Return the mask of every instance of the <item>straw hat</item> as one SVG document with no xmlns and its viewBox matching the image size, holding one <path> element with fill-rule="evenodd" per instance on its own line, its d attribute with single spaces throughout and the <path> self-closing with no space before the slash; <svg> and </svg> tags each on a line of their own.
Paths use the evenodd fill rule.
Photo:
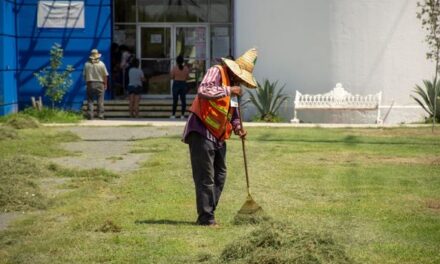
<svg viewBox="0 0 440 264">
<path fill-rule="evenodd" d="M 253 48 L 244 53 L 244 54 L 234 61 L 226 58 L 222 58 L 222 60 L 232 72 L 242 80 L 244 85 L 250 88 L 256 88 L 257 84 L 256 80 L 252 74 L 257 58 L 257 49 Z"/>
<path fill-rule="evenodd" d="M 101 56 L 101 55 L 98 51 L 97 49 L 95 49 L 91 50 L 91 52 L 89 58 L 93 60 L 99 59 Z"/>
</svg>

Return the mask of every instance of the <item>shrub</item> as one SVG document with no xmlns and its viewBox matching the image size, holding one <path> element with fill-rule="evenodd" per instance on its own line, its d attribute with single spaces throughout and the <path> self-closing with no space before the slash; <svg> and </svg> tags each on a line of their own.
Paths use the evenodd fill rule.
<svg viewBox="0 0 440 264">
<path fill-rule="evenodd" d="M 255 94 L 251 92 L 248 92 L 250 96 L 249 100 L 257 109 L 259 113 L 259 120 L 267 122 L 275 122 L 279 120 L 278 111 L 280 107 L 288 97 L 282 93 L 284 86 L 277 90 L 278 81 L 272 83 L 266 79 L 263 84 L 257 82 L 257 86 Z"/>
<path fill-rule="evenodd" d="M 82 120 L 83 118 L 82 114 L 78 112 L 61 110 L 60 109 L 56 109 L 44 108 L 40 111 L 34 108 L 27 108 L 21 113 L 34 117 L 43 123 L 76 123 Z"/>
<path fill-rule="evenodd" d="M 417 3 L 418 10 L 417 13 L 417 18 L 421 20 L 422 27 L 426 32 L 425 41 L 428 45 L 428 51 L 426 54 L 427 59 L 433 61 L 435 64 L 435 70 L 434 77 L 433 86 L 437 87 L 437 82 L 439 81 L 438 74 L 440 70 L 440 1 L 436 0 L 424 0 Z M 432 130 L 434 131 L 435 124 L 439 116 L 437 110 L 440 107 L 437 102 L 438 90 L 437 88 L 433 88 L 433 98 L 428 94 L 429 98 L 433 100 L 428 105 L 432 104 Z M 422 107 L 426 110 L 422 104 Z"/>
<path fill-rule="evenodd" d="M 435 80 L 432 82 L 424 79 L 424 89 L 418 85 L 416 85 L 414 93 L 419 96 L 418 97 L 411 95 L 412 98 L 427 112 L 429 116 L 427 120 L 432 120 L 434 116 L 434 109 L 436 109 L 436 120 L 440 122 L 440 95 L 440 81 L 437 81 L 436 85 L 434 85 Z M 436 107 L 435 104 L 435 98 L 436 96 Z"/>
<path fill-rule="evenodd" d="M 72 81 L 71 74 L 75 69 L 69 64 L 64 71 L 61 71 L 63 55 L 63 50 L 59 44 L 55 43 L 52 47 L 50 51 L 50 61 L 49 66 L 44 68 L 39 72 L 34 74 L 38 81 L 41 87 L 45 89 L 45 95 L 51 100 L 52 104 L 52 108 L 54 108 L 56 102 L 61 102 L 68 88 L 72 85 Z"/>
</svg>

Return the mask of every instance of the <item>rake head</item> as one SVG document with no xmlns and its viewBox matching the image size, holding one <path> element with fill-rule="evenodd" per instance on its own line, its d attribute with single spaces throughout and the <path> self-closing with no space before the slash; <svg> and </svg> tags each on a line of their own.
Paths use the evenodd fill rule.
<svg viewBox="0 0 440 264">
<path fill-rule="evenodd" d="M 240 209 L 237 214 L 241 214 L 250 215 L 258 213 L 264 210 L 255 202 L 250 194 L 248 194 L 248 195 L 245 202 Z"/>
<path fill-rule="evenodd" d="M 257 224 L 271 220 L 271 217 L 266 214 L 263 210 L 262 207 L 257 204 L 249 194 L 245 202 L 239 211 L 238 211 L 233 220 L 233 224 L 237 225 L 252 224 Z"/>
</svg>

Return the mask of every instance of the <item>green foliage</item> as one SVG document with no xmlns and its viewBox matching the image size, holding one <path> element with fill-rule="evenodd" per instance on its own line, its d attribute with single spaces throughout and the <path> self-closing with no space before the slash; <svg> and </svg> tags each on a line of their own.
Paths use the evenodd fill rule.
<svg viewBox="0 0 440 264">
<path fill-rule="evenodd" d="M 419 9 L 419 12 L 417 12 L 417 18 L 421 20 L 422 24 L 422 28 L 426 30 L 427 34 L 425 40 L 429 47 L 427 54 L 426 52 L 427 59 L 433 61 L 435 64 L 435 70 L 434 85 L 435 87 L 438 80 L 438 73 L 440 69 L 440 0 L 423 0 L 422 2 L 418 2 L 417 5 Z M 432 100 L 432 120 L 433 124 L 432 129 L 434 130 L 435 123 L 438 116 L 437 111 L 437 100 Z M 433 98 L 437 98 L 438 93 L 438 89 L 434 89 Z"/>
<path fill-rule="evenodd" d="M 55 43 L 52 47 L 50 51 L 50 62 L 49 66 L 44 68 L 38 73 L 34 73 L 41 87 L 45 89 L 45 95 L 51 99 L 53 109 L 55 102 L 61 102 L 67 90 L 72 84 L 71 73 L 75 70 L 71 65 L 67 65 L 66 69 L 63 71 L 61 70 L 62 64 L 63 54 L 63 50 L 59 44 Z"/>
<path fill-rule="evenodd" d="M 8 115 L 0 118 L 0 123 L 10 124 L 12 126 L 16 128 L 35 128 L 39 126 L 31 123 L 39 123 L 37 122 L 46 123 L 76 123 L 80 122 L 83 118 L 82 114 L 78 112 L 71 111 L 67 111 L 55 108 L 44 108 L 40 111 L 34 108 L 28 108 L 20 112 Z M 24 124 L 24 122 L 30 123 L 28 125 Z"/>
<path fill-rule="evenodd" d="M 417 5 L 419 9 L 417 13 L 417 18 L 421 20 L 422 24 L 422 28 L 426 30 L 427 34 L 425 40 L 429 46 L 429 51 L 426 53 L 427 59 L 432 60 L 438 64 L 439 60 L 440 40 L 440 1 L 436 0 L 423 0 L 422 2 L 418 2 Z"/>
<path fill-rule="evenodd" d="M 59 109 L 53 108 L 54 109 L 44 108 L 40 111 L 34 108 L 26 108 L 22 113 L 33 117 L 39 120 L 40 122 L 45 123 L 77 123 L 83 119 L 83 117 L 81 113 L 72 111 L 67 111 Z"/>
<path fill-rule="evenodd" d="M 266 122 L 275 122 L 278 118 L 278 111 L 281 106 L 288 97 L 288 96 L 282 93 L 285 86 L 284 84 L 280 89 L 277 90 L 278 81 L 271 83 L 269 80 L 265 79 L 263 85 L 257 81 L 257 86 L 255 94 L 251 92 L 249 92 L 250 97 L 249 100 L 257 109 L 260 115 L 259 119 Z"/>
<path fill-rule="evenodd" d="M 428 114 L 431 121 L 434 116 L 434 110 L 436 114 L 435 115 L 437 120 L 440 121 L 440 107 L 436 107 L 436 105 L 440 105 L 440 96 L 438 96 L 440 93 L 440 80 L 435 86 L 433 81 L 424 80 L 424 90 L 420 85 L 416 85 L 414 92 L 418 97 L 411 95 L 411 96 Z M 434 98 L 438 98 L 435 101 Z"/>
</svg>

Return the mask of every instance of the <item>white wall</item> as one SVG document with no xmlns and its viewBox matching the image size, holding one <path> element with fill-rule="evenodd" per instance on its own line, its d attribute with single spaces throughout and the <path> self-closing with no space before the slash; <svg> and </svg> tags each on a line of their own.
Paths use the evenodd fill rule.
<svg viewBox="0 0 440 264">
<path fill-rule="evenodd" d="M 295 89 L 309 94 L 328 92 L 338 82 L 342 82 L 347 90 L 352 93 L 367 94 L 383 91 L 383 112 L 387 111 L 390 104 L 394 99 L 395 105 L 387 121 L 392 123 L 417 121 L 423 119 L 423 112 L 410 97 L 415 84 L 432 77 L 434 68 L 432 64 L 426 61 L 425 56 L 427 49 L 423 41 L 425 34 L 421 28 L 420 22 L 416 17 L 416 0 L 257 0 L 235 0 L 236 56 L 251 47 L 258 47 L 259 57 L 255 72 L 257 80 L 267 78 L 273 81 L 278 80 L 282 83 L 286 83 L 286 88 L 293 97 Z M 283 113 L 287 120 L 292 117 L 292 100 Z"/>
</svg>

